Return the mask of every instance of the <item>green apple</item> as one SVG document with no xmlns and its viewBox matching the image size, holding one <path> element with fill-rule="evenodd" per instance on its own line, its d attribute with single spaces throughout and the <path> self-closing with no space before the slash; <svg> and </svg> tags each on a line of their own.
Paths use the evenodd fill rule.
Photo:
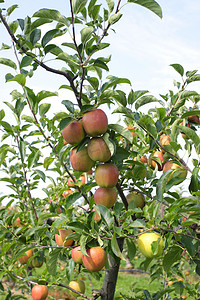
<svg viewBox="0 0 200 300">
<path fill-rule="evenodd" d="M 138 239 L 138 247 L 141 252 L 145 257 L 150 258 L 155 258 L 160 256 L 163 252 L 163 240 L 160 234 L 155 232 L 147 232 L 142 234 L 141 234 Z M 158 239 L 160 239 L 159 241 L 157 253 L 154 254 L 152 250 L 152 243 L 158 241 Z"/>
<path fill-rule="evenodd" d="M 133 192 L 129 193 L 126 197 L 128 204 L 132 201 L 134 201 L 136 205 L 136 207 L 140 207 L 142 209 L 145 205 L 145 197 L 143 193 L 135 191 L 131 191 Z"/>
</svg>

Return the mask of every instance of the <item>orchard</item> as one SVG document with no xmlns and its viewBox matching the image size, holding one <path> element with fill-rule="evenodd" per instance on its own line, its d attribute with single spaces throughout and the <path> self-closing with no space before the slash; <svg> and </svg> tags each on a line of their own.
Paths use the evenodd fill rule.
<svg viewBox="0 0 200 300">
<path fill-rule="evenodd" d="M 135 299 L 200 299 L 200 184 L 199 169 L 200 139 L 199 135 L 200 113 L 199 105 L 200 95 L 192 87 L 192 83 L 200 81 L 200 75 L 197 70 L 185 70 L 181 64 L 172 62 L 175 90 L 155 97 L 146 90 L 135 90 L 128 78 L 113 76 L 109 67 L 110 57 L 105 54 L 109 49 L 108 38 L 116 23 L 120 24 L 121 18 L 127 18 L 122 9 L 125 4 L 132 8 L 138 5 L 162 19 L 162 9 L 155 0 L 102 1 L 94 0 L 66 0 L 66 15 L 54 8 L 41 8 L 31 16 L 16 19 L 12 18 L 19 5 L 9 6 L 6 0 L 0 0 L 0 28 L 9 38 L 11 44 L 1 43 L 0 64 L 6 68 L 4 89 L 9 89 L 14 82 L 15 89 L 10 89 L 10 99 L 0 99 L 4 105 L 0 112 L 1 143 L 0 150 L 1 180 L 10 192 L 1 194 L 0 219 L 0 299 L 32 299 L 36 300 L 53 299 L 86 299 L 90 300 Z M 121 291 L 117 290 L 120 274 L 127 262 L 149 276 L 149 282 L 160 282 L 156 289 L 150 290 L 147 285 L 123 285 Z M 32 83 L 40 73 L 44 77 L 47 72 L 59 83 L 59 91 L 52 91 L 50 86 L 38 92 Z M 60 90 L 65 93 L 67 100 L 62 100 L 59 96 Z M 62 111 L 57 110 L 57 102 L 62 103 Z M 64 295 L 55 295 L 62 290 Z M 51 98 L 56 99 L 52 106 Z"/>
</svg>

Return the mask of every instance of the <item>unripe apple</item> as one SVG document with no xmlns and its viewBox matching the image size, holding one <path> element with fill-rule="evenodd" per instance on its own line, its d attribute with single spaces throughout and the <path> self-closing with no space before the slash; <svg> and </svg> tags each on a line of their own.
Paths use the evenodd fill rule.
<svg viewBox="0 0 200 300">
<path fill-rule="evenodd" d="M 43 264 L 44 260 L 37 256 L 35 256 L 32 260 L 30 264 L 30 267 L 33 268 L 40 268 Z"/>
<path fill-rule="evenodd" d="M 76 247 L 71 250 L 71 256 L 75 263 L 82 264 L 82 257 L 83 255 L 81 251 L 81 247 L 79 246 Z"/>
<path fill-rule="evenodd" d="M 98 165 L 95 172 L 95 180 L 98 186 L 99 185 L 101 187 L 115 187 L 118 181 L 119 173 L 117 166 L 112 164 L 100 164 L 102 165 Z"/>
<path fill-rule="evenodd" d="M 85 135 L 83 127 L 81 122 L 75 121 L 67 125 L 62 131 L 63 138 L 64 138 L 66 142 L 72 145 L 79 144 L 83 139 Z"/>
<path fill-rule="evenodd" d="M 26 251 L 24 256 L 22 256 L 18 259 L 21 264 L 26 264 L 28 260 L 33 254 L 33 250 L 31 248 L 30 250 Z"/>
<path fill-rule="evenodd" d="M 80 279 L 72 281 L 69 283 L 69 287 L 77 291 L 78 292 L 82 293 L 83 295 L 85 292 L 85 286 L 84 282 Z M 71 291 L 71 294 L 76 297 L 79 295 Z"/>
<path fill-rule="evenodd" d="M 102 270 L 106 263 L 106 253 L 103 248 L 102 248 L 99 246 L 95 247 L 93 247 L 86 250 L 88 256 L 83 255 L 82 260 L 83 260 L 83 264 L 85 267 L 87 269 L 92 272 L 96 272 Z"/>
<path fill-rule="evenodd" d="M 45 300 L 47 298 L 48 294 L 48 290 L 47 286 L 43 285 L 40 285 L 39 284 L 35 285 L 32 289 L 32 296 L 33 300 Z"/>
<path fill-rule="evenodd" d="M 163 173 L 164 173 L 169 170 L 171 169 L 174 170 L 170 175 L 168 179 L 168 181 L 172 179 L 172 177 L 173 177 L 177 176 L 176 177 L 180 179 L 180 181 L 178 183 L 182 182 L 186 177 L 187 175 L 187 171 L 184 167 L 179 165 L 176 163 L 172 161 L 168 161 L 164 164 L 163 169 Z M 174 176 L 172 175 L 176 175 Z"/>
<path fill-rule="evenodd" d="M 73 240 L 66 240 L 65 242 L 66 237 L 74 232 L 70 229 L 59 229 L 59 234 L 55 234 L 55 240 L 58 246 L 65 246 L 63 247 L 71 246 L 73 244 Z"/>
<path fill-rule="evenodd" d="M 108 125 L 108 120 L 106 114 L 100 109 L 94 109 L 84 114 L 82 120 L 83 127 L 86 132 L 89 136 L 95 137 L 103 134 L 107 131 Z"/>
<path fill-rule="evenodd" d="M 111 157 L 111 153 L 109 149 L 109 148 L 106 143 L 102 137 L 95 137 L 90 140 L 88 144 L 88 154 L 93 161 L 105 162 L 109 160 Z"/>
<path fill-rule="evenodd" d="M 145 197 L 143 193 L 135 191 L 131 191 L 133 192 L 129 193 L 126 197 L 128 204 L 132 201 L 134 201 L 136 205 L 136 207 L 140 207 L 142 209 L 145 205 Z"/>
<path fill-rule="evenodd" d="M 138 247 L 141 252 L 145 257 L 150 258 L 154 258 L 159 256 L 162 255 L 163 251 L 163 240 L 160 234 L 155 232 L 148 232 L 141 234 L 138 239 Z M 160 240 L 158 246 L 158 250 L 156 254 L 153 253 L 152 248 L 152 243 L 156 241 L 158 241 L 159 238 Z"/>
<path fill-rule="evenodd" d="M 134 139 L 134 137 L 138 135 L 135 133 L 135 128 L 133 126 L 129 126 L 125 128 L 128 129 L 131 133 Z"/>
<path fill-rule="evenodd" d="M 114 205 L 117 199 L 117 193 L 115 189 L 116 188 L 106 188 L 100 187 L 95 191 L 94 196 L 94 200 L 96 204 L 104 205 L 105 207 L 110 208 Z"/>
<path fill-rule="evenodd" d="M 70 154 L 70 160 L 72 168 L 77 171 L 81 172 L 85 172 L 89 171 L 94 165 L 96 163 L 89 157 L 88 152 L 86 147 L 77 152 L 77 148 L 73 148 Z"/>
<path fill-rule="evenodd" d="M 158 167 L 158 171 L 161 171 L 163 167 L 163 152 L 161 151 L 156 151 L 150 155 L 148 162 L 152 169 L 155 169 L 157 164 Z M 154 160 L 153 157 L 156 157 L 160 159 L 161 164 Z"/>
<path fill-rule="evenodd" d="M 170 144 L 171 140 L 170 136 L 168 135 L 164 135 L 160 137 L 160 141 L 159 141 L 161 145 L 161 146 L 165 147 L 165 146 Z M 165 153 L 165 150 L 163 149 L 160 150 L 164 153 Z"/>
</svg>

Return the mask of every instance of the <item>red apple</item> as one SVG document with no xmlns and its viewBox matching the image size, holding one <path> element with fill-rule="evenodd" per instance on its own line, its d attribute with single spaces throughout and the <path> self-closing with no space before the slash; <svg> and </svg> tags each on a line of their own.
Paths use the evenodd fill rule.
<svg viewBox="0 0 200 300">
<path fill-rule="evenodd" d="M 86 132 L 89 136 L 95 137 L 103 134 L 107 131 L 108 125 L 108 120 L 106 114 L 100 109 L 94 109 L 84 114 L 82 120 L 83 127 Z"/>
<path fill-rule="evenodd" d="M 144 163 L 148 163 L 147 157 L 144 155 L 143 156 L 142 155 L 139 161 L 139 162 Z"/>
<path fill-rule="evenodd" d="M 82 260 L 83 260 L 83 264 L 89 271 L 94 272 L 100 271 L 105 265 L 106 263 L 106 253 L 103 248 L 102 248 L 98 246 L 97 247 L 93 247 L 86 250 L 88 256 L 83 255 Z"/>
<path fill-rule="evenodd" d="M 115 189 L 116 188 L 105 188 L 101 187 L 97 189 L 94 194 L 94 200 L 96 204 L 98 204 L 106 206 L 108 208 L 112 208 L 115 203 L 117 199 L 117 193 Z"/>
<path fill-rule="evenodd" d="M 77 171 L 82 172 L 87 172 L 94 166 L 95 162 L 89 157 L 88 152 L 86 147 L 77 152 L 77 148 L 73 148 L 70 154 L 70 160 L 72 168 Z"/>
<path fill-rule="evenodd" d="M 100 164 L 102 165 L 98 165 L 95 172 L 95 180 L 98 186 L 99 185 L 101 187 L 108 187 L 110 188 L 116 186 L 117 182 L 118 182 L 119 172 L 117 166 L 112 164 Z"/>
<path fill-rule="evenodd" d="M 160 137 L 160 141 L 159 141 L 161 145 L 161 146 L 165 147 L 165 146 L 170 144 L 171 140 L 170 136 L 168 135 L 164 135 Z M 160 150 L 164 153 L 165 153 L 165 150 L 163 149 Z"/>
<path fill-rule="evenodd" d="M 64 138 L 66 142 L 72 145 L 79 144 L 83 139 L 85 135 L 83 127 L 81 122 L 75 121 L 67 125 L 62 131 L 63 138 Z"/>
<path fill-rule="evenodd" d="M 90 157 L 93 161 L 105 162 L 109 160 L 111 157 L 111 153 L 108 146 L 107 145 L 103 138 L 99 137 L 95 137 L 90 140 L 88 144 L 88 153 Z"/>
<path fill-rule="evenodd" d="M 140 207 L 142 209 L 145 205 L 145 197 L 143 193 L 135 191 L 131 191 L 133 192 L 129 193 L 126 197 L 128 204 L 132 201 L 134 201 L 136 205 L 136 207 Z"/>
<path fill-rule="evenodd" d="M 18 259 L 21 264 L 26 264 L 28 260 L 33 254 L 33 250 L 31 248 L 30 250 L 26 251 L 24 256 L 22 256 Z"/>
<path fill-rule="evenodd" d="M 164 164 L 163 169 L 163 173 L 164 173 L 169 170 L 171 169 L 174 170 L 170 175 L 168 179 L 168 182 L 171 178 L 172 180 L 173 175 L 174 175 L 180 179 L 180 182 L 179 183 L 183 181 L 186 177 L 187 175 L 187 171 L 184 167 L 179 165 L 171 160 L 172 161 L 168 161 Z"/>
<path fill-rule="evenodd" d="M 156 151 L 150 155 L 148 162 L 152 169 L 155 169 L 157 164 L 158 167 L 158 171 L 161 171 L 163 168 L 163 152 L 161 151 Z M 155 157 L 156 157 L 160 159 L 160 163 L 159 163 L 152 158 Z"/>
<path fill-rule="evenodd" d="M 199 124 L 200 123 L 199 118 L 197 115 L 190 115 L 192 116 L 188 116 L 188 120 L 189 122 Z"/>
<path fill-rule="evenodd" d="M 81 247 L 79 246 L 76 247 L 71 250 L 71 256 L 75 263 L 82 264 L 82 257 L 83 255 L 81 251 Z"/>
<path fill-rule="evenodd" d="M 73 191 L 69 189 L 69 190 L 64 191 L 62 194 L 63 197 L 66 198 L 71 194 L 73 193 Z"/>
<path fill-rule="evenodd" d="M 94 219 L 94 221 L 99 222 L 101 219 L 101 217 L 98 212 L 95 212 Z M 95 209 L 92 210 L 95 211 Z"/>
<path fill-rule="evenodd" d="M 66 237 L 71 234 L 73 233 L 71 229 L 59 229 L 59 234 L 55 234 L 55 240 L 58 246 L 65 246 L 63 247 L 71 246 L 73 244 L 73 240 L 69 240 L 65 241 Z"/>
<path fill-rule="evenodd" d="M 48 290 L 47 286 L 43 285 L 40 285 L 39 284 L 35 285 L 32 289 L 32 296 L 33 300 L 45 300 L 47 298 L 48 294 Z"/>
</svg>

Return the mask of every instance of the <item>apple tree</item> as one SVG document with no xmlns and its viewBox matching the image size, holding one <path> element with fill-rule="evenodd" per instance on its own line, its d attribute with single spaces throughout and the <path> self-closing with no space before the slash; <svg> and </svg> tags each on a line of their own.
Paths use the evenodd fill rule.
<svg viewBox="0 0 200 300">
<path fill-rule="evenodd" d="M 200 110 L 198 105 L 200 95 L 192 89 L 192 83 L 200 80 L 200 75 L 197 70 L 187 71 L 179 64 L 172 64 L 176 78 L 174 91 L 155 97 L 146 90 L 133 90 L 130 79 L 109 75 L 109 64 L 111 57 L 105 55 L 109 48 L 109 33 L 123 16 L 123 5 L 139 5 L 162 18 L 162 9 L 155 0 L 130 0 L 126 2 L 110 0 L 103 2 L 95 0 L 71 0 L 67 3 L 68 15 L 64 15 L 56 9 L 42 8 L 29 17 L 15 20 L 11 18 L 18 5 L 7 6 L 6 1 L 0 0 L 1 30 L 7 33 L 11 43 L 2 42 L 0 63 L 9 70 L 5 75 L 5 88 L 14 87 L 0 112 L 1 138 L 0 154 L 1 180 L 10 190 L 1 196 L 0 247 L 1 262 L 0 269 L 0 295 L 6 299 L 24 299 L 32 293 L 33 299 L 45 299 L 54 287 L 63 288 L 79 298 L 110 300 L 114 298 L 120 265 L 128 260 L 133 264 L 137 254 L 141 258 L 140 269 L 150 272 L 150 279 L 161 282 L 160 288 L 152 292 L 145 286 L 126 289 L 115 295 L 116 299 L 200 299 L 199 282 L 200 269 L 199 244 L 200 240 L 199 167 L 200 138 L 198 132 Z M 44 89 L 38 92 L 31 83 L 39 76 L 44 78 L 47 72 L 58 82 L 58 91 L 52 91 L 50 86 L 44 82 Z M 101 279 L 102 286 L 86 292 L 82 277 Z M 185 277 L 185 268 L 189 268 L 194 280 L 188 281 Z M 62 91 L 66 95 L 64 100 L 58 95 Z M 110 122 L 110 114 L 115 117 L 116 122 Z M 60 272 L 60 264 L 64 265 L 64 273 Z M 10 288 L 10 281 L 16 288 Z M 63 108 L 59 110 L 60 101 Z"/>
</svg>

